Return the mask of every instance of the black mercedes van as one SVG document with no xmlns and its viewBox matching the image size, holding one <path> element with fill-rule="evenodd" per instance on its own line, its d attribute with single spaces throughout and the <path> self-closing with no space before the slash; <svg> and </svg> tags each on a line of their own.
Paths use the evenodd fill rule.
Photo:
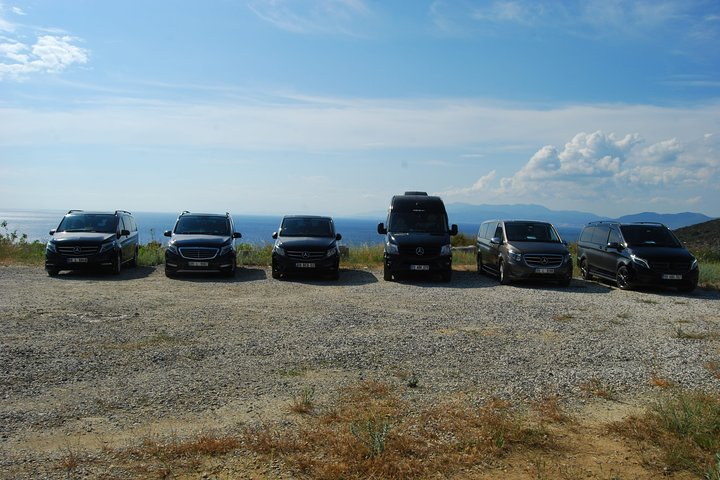
<svg viewBox="0 0 720 480">
<path fill-rule="evenodd" d="M 397 278 L 399 274 L 414 272 L 423 272 L 431 274 L 440 274 L 443 281 L 450 282 L 452 274 L 452 262 L 451 235 L 456 235 L 458 231 L 457 225 L 448 226 L 448 218 L 444 204 L 440 197 L 430 196 L 425 192 L 405 192 L 405 195 L 393 195 L 388 211 L 386 224 L 380 223 L 377 228 L 379 234 L 384 235 L 384 280 L 389 281 Z"/>
</svg>

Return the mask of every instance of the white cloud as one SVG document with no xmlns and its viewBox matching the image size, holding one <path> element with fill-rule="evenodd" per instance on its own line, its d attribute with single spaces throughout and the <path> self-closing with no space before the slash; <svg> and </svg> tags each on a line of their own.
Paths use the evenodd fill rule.
<svg viewBox="0 0 720 480">
<path fill-rule="evenodd" d="M 0 81 L 8 79 L 20 80 L 33 73 L 58 73 L 75 64 L 83 64 L 88 62 L 89 51 L 76 45 L 79 39 L 63 33 L 53 34 L 47 33 L 57 29 L 37 28 L 16 24 L 4 18 L 4 8 L 0 2 L 0 31 L 6 32 L 5 36 L 0 36 Z M 16 15 L 26 15 L 21 9 L 15 7 L 10 10 Z M 34 43 L 27 43 L 27 37 L 35 37 Z"/>
<path fill-rule="evenodd" d="M 342 34 L 353 35 L 356 29 L 357 21 L 368 16 L 369 10 L 363 0 L 309 0 L 301 2 L 297 2 L 290 0 L 252 0 L 249 4 L 249 8 L 260 18 L 280 29 L 296 33 L 307 34 Z"/>
<path fill-rule="evenodd" d="M 459 188 L 451 188 L 445 191 L 438 193 L 438 195 L 450 197 L 457 196 L 465 196 L 470 194 L 481 193 L 490 190 L 491 184 L 496 176 L 496 170 L 492 170 L 487 174 L 481 177 L 469 187 Z"/>
</svg>

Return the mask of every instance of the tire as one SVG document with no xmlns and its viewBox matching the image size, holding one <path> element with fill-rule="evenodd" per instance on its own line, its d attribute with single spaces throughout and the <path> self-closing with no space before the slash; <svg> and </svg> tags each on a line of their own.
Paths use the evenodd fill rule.
<svg viewBox="0 0 720 480">
<path fill-rule="evenodd" d="M 130 268 L 134 268 L 138 266 L 138 247 L 136 247 L 134 252 L 134 256 L 133 257 L 128 264 L 128 265 Z"/>
<path fill-rule="evenodd" d="M 631 290 L 633 287 L 630 271 L 628 269 L 625 265 L 621 265 L 618 269 L 616 273 L 616 283 L 618 287 L 623 290 Z"/>
<path fill-rule="evenodd" d="M 121 252 L 116 253 L 116 258 L 112 266 L 112 274 L 114 275 L 118 275 L 121 273 L 122 269 L 122 256 Z"/>
<path fill-rule="evenodd" d="M 478 253 L 476 260 L 477 272 L 478 274 L 482 274 L 483 273 L 482 264 L 482 256 L 479 254 Z"/>
<path fill-rule="evenodd" d="M 564 278 L 563 278 L 558 281 L 558 285 L 562 287 L 567 287 L 570 285 L 571 281 L 571 277 L 566 277 Z"/>
<path fill-rule="evenodd" d="M 693 282 L 686 285 L 683 285 L 677 288 L 679 292 L 685 293 L 689 293 L 693 292 L 696 288 L 698 284 Z"/>
<path fill-rule="evenodd" d="M 507 270 L 506 263 L 502 258 L 499 263 L 499 269 L 498 267 L 499 275 L 498 273 L 499 277 L 500 284 L 504 285 L 508 285 L 512 282 L 511 281 L 507 273 Z"/>
<path fill-rule="evenodd" d="M 448 270 L 441 273 L 441 278 L 442 282 L 447 283 L 451 282 L 452 276 L 452 270 Z"/>
<path fill-rule="evenodd" d="M 165 271 L 165 273 L 166 277 L 170 278 L 174 278 L 176 276 L 176 272 L 173 272 L 175 271 L 168 269 L 166 266 Z"/>
<path fill-rule="evenodd" d="M 59 273 L 59 269 L 48 269 L 47 272 L 48 276 L 53 277 L 57 276 Z"/>
<path fill-rule="evenodd" d="M 271 275 L 273 279 L 280 279 L 281 277 L 281 275 L 277 267 L 277 265 L 275 261 L 272 261 L 271 268 Z"/>
<path fill-rule="evenodd" d="M 587 263 L 587 259 L 582 259 L 580 263 L 581 277 L 582 275 L 583 280 L 588 281 L 592 279 L 592 276 L 589 271 L 589 267 Z"/>
<path fill-rule="evenodd" d="M 383 279 L 386 281 L 392 281 L 392 274 L 390 270 L 388 268 L 386 264 L 384 264 L 383 271 Z"/>
<path fill-rule="evenodd" d="M 224 272 L 223 271 L 225 277 L 231 278 L 235 276 L 236 270 L 236 261 L 237 260 L 233 259 L 231 268 L 228 270 Z"/>
</svg>

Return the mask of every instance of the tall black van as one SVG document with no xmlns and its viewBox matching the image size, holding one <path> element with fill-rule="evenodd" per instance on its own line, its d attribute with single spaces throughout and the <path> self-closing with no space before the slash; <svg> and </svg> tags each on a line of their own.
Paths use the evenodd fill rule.
<svg viewBox="0 0 720 480">
<path fill-rule="evenodd" d="M 393 196 L 389 208 L 386 224 L 380 223 L 377 228 L 378 233 L 384 235 L 384 280 L 390 281 L 399 274 L 409 272 L 425 272 L 430 274 L 439 273 L 443 281 L 450 282 L 452 274 L 452 266 L 451 235 L 456 235 L 458 230 L 457 225 L 448 226 L 448 217 L 442 200 L 436 196 L 430 196 L 425 192 L 405 192 L 406 194 Z"/>
</svg>

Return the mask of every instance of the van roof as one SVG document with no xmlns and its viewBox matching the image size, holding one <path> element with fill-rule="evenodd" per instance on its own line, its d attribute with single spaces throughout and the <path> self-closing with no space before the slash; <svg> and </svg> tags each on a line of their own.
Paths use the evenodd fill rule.
<svg viewBox="0 0 720 480">
<path fill-rule="evenodd" d="M 441 198 L 436 196 L 430 196 L 426 195 L 396 195 L 392 197 L 390 209 L 410 210 L 417 207 L 425 209 L 429 208 L 439 210 L 445 211 L 444 203 Z"/>
</svg>

